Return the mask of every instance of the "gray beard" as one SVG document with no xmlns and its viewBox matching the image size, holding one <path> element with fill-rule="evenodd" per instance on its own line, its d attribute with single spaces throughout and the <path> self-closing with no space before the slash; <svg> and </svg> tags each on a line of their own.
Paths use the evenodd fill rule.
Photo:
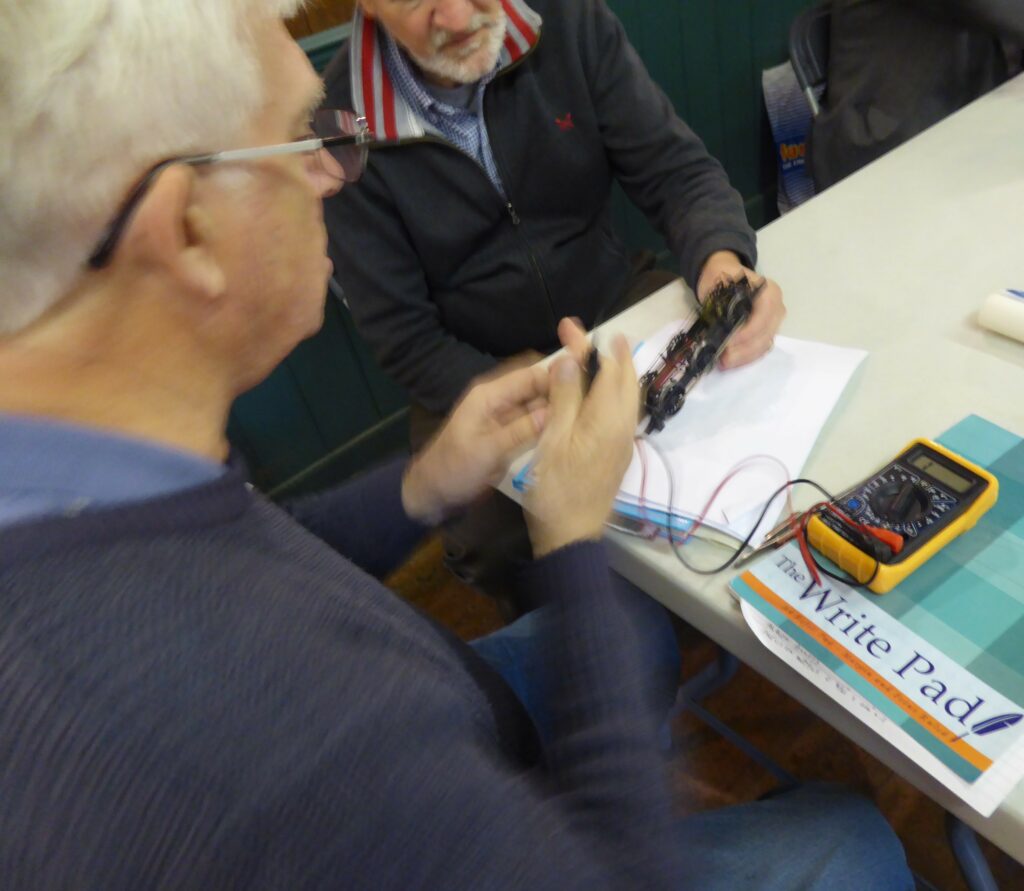
<svg viewBox="0 0 1024 891">
<path fill-rule="evenodd" d="M 500 7 L 494 15 L 488 17 L 493 23 L 486 31 L 482 48 L 486 48 L 486 54 L 480 57 L 481 61 L 475 62 L 471 65 L 461 59 L 451 59 L 436 53 L 426 58 L 410 54 L 412 58 L 423 72 L 462 84 L 473 83 L 491 71 L 497 62 L 504 40 L 506 28 L 506 16 L 504 10 Z M 475 56 L 482 50 L 479 48 L 471 55 Z"/>
</svg>

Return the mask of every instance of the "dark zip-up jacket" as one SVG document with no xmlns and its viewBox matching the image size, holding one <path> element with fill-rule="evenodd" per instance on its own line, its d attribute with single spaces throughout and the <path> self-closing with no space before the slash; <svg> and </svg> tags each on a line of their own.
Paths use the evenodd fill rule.
<svg viewBox="0 0 1024 891">
<path fill-rule="evenodd" d="M 483 114 L 507 201 L 475 160 L 440 138 L 426 134 L 392 87 L 380 59 L 376 26 L 357 14 L 351 42 L 342 47 L 325 74 L 328 104 L 364 112 L 378 136 L 399 137 L 397 146 L 372 150 L 365 177 L 324 205 L 336 272 L 357 324 L 384 369 L 430 411 L 447 410 L 473 377 L 492 368 L 497 359 L 531 349 L 546 351 L 557 346 L 556 324 L 564 316 L 579 316 L 588 327 L 604 318 L 626 289 L 631 271 L 627 249 L 611 229 L 611 187 L 616 180 L 666 239 L 687 281 L 694 286 L 704 260 L 715 250 L 732 249 L 750 266 L 755 262 L 755 242 L 739 196 L 698 137 L 676 116 L 667 97 L 652 81 L 618 21 L 602 0 L 536 0 L 536 13 L 518 0 L 502 0 L 510 22 L 500 73 L 486 89 Z"/>
</svg>

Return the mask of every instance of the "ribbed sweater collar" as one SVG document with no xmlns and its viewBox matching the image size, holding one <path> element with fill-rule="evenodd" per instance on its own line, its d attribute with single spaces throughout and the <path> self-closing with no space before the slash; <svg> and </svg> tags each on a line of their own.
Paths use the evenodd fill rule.
<svg viewBox="0 0 1024 891">
<path fill-rule="evenodd" d="M 187 529 L 206 528 L 236 520 L 257 500 L 246 484 L 244 468 L 238 464 L 213 481 L 164 496 L 82 513 L 72 517 L 48 517 L 0 529 L 0 569 L 54 551 L 85 545 L 145 537 Z"/>
</svg>

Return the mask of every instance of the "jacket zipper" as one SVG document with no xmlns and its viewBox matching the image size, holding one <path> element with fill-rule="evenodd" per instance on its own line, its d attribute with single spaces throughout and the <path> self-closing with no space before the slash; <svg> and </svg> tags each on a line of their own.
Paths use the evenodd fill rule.
<svg viewBox="0 0 1024 891">
<path fill-rule="evenodd" d="M 546 301 L 552 326 L 557 325 L 557 319 L 549 287 L 534 250 L 520 228 L 521 220 L 511 201 L 505 196 L 501 196 L 505 198 L 505 207 L 514 227 L 518 233 L 528 257 L 529 262 L 541 286 L 542 292 Z M 491 143 L 492 154 L 502 182 L 507 182 L 507 175 L 503 164 L 493 143 Z M 535 51 L 540 39 L 539 34 L 537 43 L 515 63 L 499 73 L 495 80 L 503 76 L 523 62 L 531 54 Z M 485 121 L 485 127 L 488 126 L 486 110 L 487 99 L 485 92 L 483 110 Z"/>
<path fill-rule="evenodd" d="M 533 248 L 520 229 L 521 220 L 511 201 L 506 197 L 505 206 L 513 225 L 522 241 L 530 264 L 541 285 L 542 291 L 546 301 L 552 325 L 557 325 L 557 319 L 549 287 Z M 513 64 L 500 71 L 494 79 L 496 81 L 506 75 L 520 65 L 537 50 L 543 32 L 537 34 L 537 41 Z M 507 181 L 507 176 L 497 152 L 491 142 L 492 153 L 503 182 Z M 488 126 L 486 110 L 487 99 L 485 92 L 482 111 L 485 119 L 485 127 Z"/>
<path fill-rule="evenodd" d="M 417 142 L 433 142 L 451 149 L 474 164 L 482 173 L 490 186 L 504 203 L 505 209 L 526 251 L 529 263 L 541 285 L 553 327 L 558 322 L 548 284 L 534 250 L 520 228 L 522 221 L 510 200 L 500 192 L 490 180 L 484 167 L 451 143 L 432 134 L 424 134 L 423 136 L 400 138 L 394 145 L 399 146 Z M 536 49 L 540 41 L 540 33 L 534 45 L 515 62 L 499 72 L 494 79 L 496 81 L 523 63 Z M 495 163 L 504 182 L 507 178 L 492 144 Z M 484 109 L 486 126 L 486 110 Z"/>
<path fill-rule="evenodd" d="M 468 161 L 479 170 L 495 193 L 503 203 L 504 209 L 516 231 L 526 253 L 531 268 L 540 284 L 553 327 L 558 323 L 549 287 L 533 247 L 521 230 L 522 220 L 511 201 L 504 196 L 490 180 L 484 167 L 448 141 L 431 134 L 419 137 L 402 140 L 401 144 L 408 144 L 416 142 L 430 142 L 449 149 Z M 499 169 L 499 176 L 504 173 L 496 153 L 495 162 Z M 502 176 L 503 182 L 506 177 Z"/>
<path fill-rule="evenodd" d="M 535 253 L 526 238 L 519 229 L 521 220 L 511 202 L 506 202 L 506 209 L 516 230 L 519 234 L 525 248 L 529 262 L 542 287 L 552 325 L 557 325 L 558 320 L 555 313 L 549 287 L 537 260 Z"/>
</svg>

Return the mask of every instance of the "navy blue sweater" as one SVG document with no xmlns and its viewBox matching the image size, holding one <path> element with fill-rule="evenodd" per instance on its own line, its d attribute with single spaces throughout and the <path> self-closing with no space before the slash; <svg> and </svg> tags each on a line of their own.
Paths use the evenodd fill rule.
<svg viewBox="0 0 1024 891">
<path fill-rule="evenodd" d="M 572 545 L 532 565 L 532 584 L 560 617 L 563 639 L 552 655 L 560 682 L 550 704 L 556 732 L 538 759 L 530 722 L 506 686 L 470 649 L 382 587 L 373 577 L 392 567 L 424 531 L 401 512 L 399 464 L 293 507 L 294 519 L 248 490 L 237 472 L 180 494 L 112 509 L 10 527 L 0 532 L 0 882 L 4 889 L 582 888 L 679 886 L 682 879 L 660 758 L 650 738 L 637 640 L 629 610 L 613 593 L 600 545 Z"/>
</svg>

